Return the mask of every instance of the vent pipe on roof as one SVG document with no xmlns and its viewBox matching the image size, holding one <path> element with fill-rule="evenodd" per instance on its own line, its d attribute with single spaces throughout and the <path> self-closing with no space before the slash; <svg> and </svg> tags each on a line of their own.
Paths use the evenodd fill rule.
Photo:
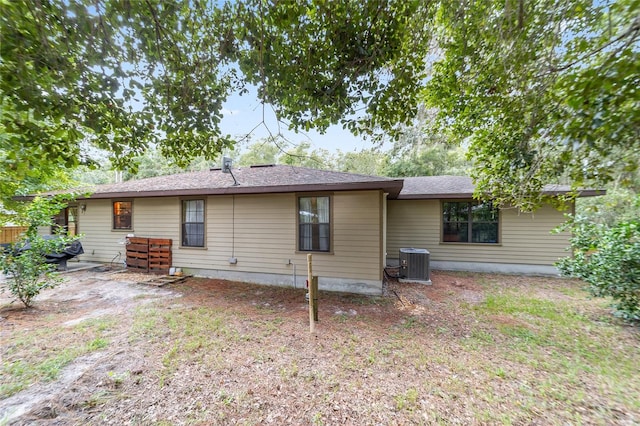
<svg viewBox="0 0 640 426">
<path fill-rule="evenodd" d="M 222 172 L 225 173 L 231 174 L 232 178 L 233 178 L 234 182 L 233 186 L 238 186 L 239 184 L 236 179 L 232 172 L 231 168 L 232 166 L 232 159 L 228 157 L 223 157 L 222 164 Z"/>
</svg>

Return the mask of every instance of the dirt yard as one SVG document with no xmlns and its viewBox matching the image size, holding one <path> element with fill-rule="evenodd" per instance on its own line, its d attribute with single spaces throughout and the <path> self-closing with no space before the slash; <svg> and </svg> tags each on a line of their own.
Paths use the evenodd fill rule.
<svg viewBox="0 0 640 426">
<path fill-rule="evenodd" d="M 558 279 L 434 272 L 432 286 L 390 283 L 382 298 L 321 292 L 317 332 L 310 334 L 304 290 L 193 278 L 161 287 L 139 283 L 151 278 L 143 274 L 84 271 L 67 274 L 68 282 L 39 296 L 33 309 L 25 310 L 2 294 L 0 300 L 2 375 L 0 382 L 0 423 L 24 425 L 123 424 L 248 424 L 360 425 L 365 424 L 640 424 L 640 335 L 637 329 L 613 320 L 603 300 L 589 300 L 578 282 Z"/>
</svg>

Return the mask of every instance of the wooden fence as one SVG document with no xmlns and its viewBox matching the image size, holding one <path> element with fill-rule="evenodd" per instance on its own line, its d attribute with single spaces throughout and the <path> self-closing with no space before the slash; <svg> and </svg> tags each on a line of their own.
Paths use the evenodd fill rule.
<svg viewBox="0 0 640 426">
<path fill-rule="evenodd" d="M 19 238 L 22 233 L 26 232 L 28 228 L 23 226 L 9 226 L 0 228 L 0 244 L 15 243 Z"/>
</svg>

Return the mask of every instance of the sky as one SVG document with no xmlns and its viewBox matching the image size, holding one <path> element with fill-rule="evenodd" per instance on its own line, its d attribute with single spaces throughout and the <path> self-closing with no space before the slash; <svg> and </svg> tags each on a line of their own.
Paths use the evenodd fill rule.
<svg viewBox="0 0 640 426">
<path fill-rule="evenodd" d="M 312 149 L 322 148 L 332 152 L 339 150 L 343 152 L 358 151 L 373 147 L 371 140 L 365 140 L 361 137 L 355 136 L 347 130 L 342 129 L 342 125 L 335 125 L 329 128 L 324 135 L 314 131 L 299 133 L 287 130 L 286 126 L 278 123 L 270 106 L 263 107 L 257 98 L 255 89 L 242 96 L 235 93 L 231 95 L 223 107 L 224 118 L 221 123 L 221 129 L 224 134 L 228 134 L 238 138 L 248 133 L 255 128 L 251 134 L 251 140 L 255 141 L 269 136 L 269 132 L 275 134 L 282 132 L 290 142 L 295 143 L 307 142 L 311 143 Z M 264 124 L 262 124 L 263 117 L 264 110 Z"/>
</svg>

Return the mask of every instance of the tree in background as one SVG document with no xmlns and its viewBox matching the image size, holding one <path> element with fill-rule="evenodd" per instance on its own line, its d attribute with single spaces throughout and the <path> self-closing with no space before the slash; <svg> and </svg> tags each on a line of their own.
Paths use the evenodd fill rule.
<svg viewBox="0 0 640 426">
<path fill-rule="evenodd" d="M 27 1 L 3 2 L 0 17 L 0 54 L 0 166 L 4 201 L 8 203 L 13 195 L 22 195 L 33 190 L 33 185 L 21 185 L 29 178 L 43 184 L 51 183 L 55 170 L 93 163 L 94 147 L 108 152 L 110 163 L 119 169 L 154 144 L 166 156 L 183 166 L 198 154 L 212 159 L 233 141 L 220 133 L 219 124 L 222 114 L 222 102 L 234 85 L 234 72 L 228 68 L 220 47 L 226 26 L 219 22 L 220 12 L 207 1 L 167 2 L 156 0 L 142 2 L 53 0 L 44 2 Z"/>
<path fill-rule="evenodd" d="M 149 149 L 143 154 L 132 159 L 132 167 L 126 169 L 122 174 L 122 180 L 140 179 L 192 171 L 200 171 L 220 167 L 223 156 L 232 158 L 235 167 L 265 164 L 286 164 L 316 168 L 335 168 L 335 163 L 331 154 L 325 150 L 312 150 L 309 142 L 294 144 L 283 140 L 268 138 L 253 142 L 249 141 L 244 144 L 238 144 L 234 150 L 226 150 L 224 155 L 220 154 L 213 160 L 207 160 L 204 156 L 195 157 L 186 167 L 180 167 L 165 157 L 156 149 Z M 77 183 L 96 184 L 114 183 L 117 172 L 109 161 L 105 159 L 104 164 L 92 168 L 84 167 L 77 168 L 71 176 Z"/>
<path fill-rule="evenodd" d="M 389 158 L 389 153 L 376 148 L 370 149 L 363 149 L 359 151 L 345 152 L 338 150 L 334 159 L 334 169 L 339 171 L 359 174 L 379 176 L 384 176 L 386 172 L 385 168 Z"/>
<path fill-rule="evenodd" d="M 463 147 L 449 142 L 445 134 L 435 126 L 436 120 L 436 111 L 426 109 L 422 104 L 415 119 L 411 125 L 403 127 L 401 136 L 394 141 L 384 171 L 385 175 L 397 177 L 447 175 L 469 175 L 471 164 L 465 157 L 465 151 Z"/>
<path fill-rule="evenodd" d="M 128 166 L 123 170 L 119 170 L 108 160 L 104 159 L 102 163 L 98 163 L 90 167 L 86 166 L 79 166 L 72 171 L 69 176 L 76 186 L 84 184 L 94 185 L 114 183 L 121 178 L 123 181 L 175 174 L 191 171 L 207 170 L 221 166 L 222 153 L 210 161 L 203 156 L 194 157 L 186 166 L 180 166 L 164 156 L 155 148 L 150 148 L 139 156 L 133 158 Z M 236 159 L 240 152 L 235 150 L 227 150 L 225 155 Z"/>
<path fill-rule="evenodd" d="M 578 199 L 576 203 L 576 214 L 586 220 L 592 222 L 611 226 L 621 221 L 626 221 L 640 218 L 640 203 L 637 201 L 640 196 L 640 169 L 632 173 L 621 171 L 617 176 L 616 180 L 606 186 L 606 195 L 601 196 Z"/>
<path fill-rule="evenodd" d="M 414 120 L 422 102 L 438 111 L 438 126 L 451 144 L 468 144 L 479 195 L 529 210 L 539 205 L 541 185 L 563 181 L 578 187 L 600 185 L 611 181 L 615 169 L 637 170 L 640 157 L 640 89 L 639 56 L 640 20 L 638 0 L 600 2 L 563 0 L 460 2 L 409 0 L 327 2 L 319 0 L 265 2 L 261 0 L 237 0 L 221 3 L 202 0 L 178 1 L 127 1 L 51 0 L 47 2 L 4 2 L 0 22 L 2 36 L 0 72 L 0 157 L 3 182 L 21 182 L 36 169 L 49 170 L 92 162 L 91 146 L 108 150 L 113 166 L 122 167 L 153 145 L 182 167 L 199 155 L 210 161 L 235 142 L 221 133 L 222 105 L 231 92 L 242 93 L 255 85 L 260 101 L 273 108 L 279 120 L 291 130 L 325 129 L 337 123 L 359 135 L 400 138 L 403 129 Z"/>
<path fill-rule="evenodd" d="M 602 2 L 546 0 L 538 1 L 508 0 L 470 3 L 439 4 L 435 16 L 436 40 L 442 55 L 434 61 L 431 78 L 422 92 L 428 105 L 438 108 L 440 123 L 453 141 L 468 141 L 477 192 L 486 194 L 499 203 L 510 203 L 528 210 L 537 206 L 541 200 L 540 190 L 545 183 L 569 182 L 575 187 L 600 186 L 614 179 L 617 169 L 638 170 L 640 158 L 640 71 L 640 3 L 636 0 L 623 0 Z"/>
<path fill-rule="evenodd" d="M 282 152 L 280 145 L 276 143 L 271 139 L 263 139 L 265 140 L 260 140 L 248 145 L 246 151 L 240 154 L 237 161 L 237 165 L 247 166 L 263 164 L 276 164 Z"/>
<path fill-rule="evenodd" d="M 319 169 L 332 169 L 332 157 L 328 150 L 320 148 L 311 150 L 311 144 L 305 141 L 297 144 L 283 153 L 279 158 L 281 164 L 286 164 L 294 166 L 298 166 Z"/>
<path fill-rule="evenodd" d="M 384 174 L 388 176 L 400 177 L 421 176 L 454 175 L 469 176 L 469 163 L 466 161 L 464 151 L 460 148 L 451 148 L 444 144 L 437 143 L 433 145 L 428 145 L 418 146 L 414 149 L 402 155 L 393 157 L 384 170 Z"/>
<path fill-rule="evenodd" d="M 468 173 L 468 163 L 464 158 L 464 151 L 460 148 L 452 148 L 442 143 L 431 146 L 424 144 L 415 149 L 400 152 L 395 150 L 385 151 L 379 148 L 364 149 L 359 151 L 343 152 L 339 150 L 335 153 L 320 149 L 311 149 L 310 143 L 304 142 L 295 145 L 287 142 L 274 143 L 270 138 L 250 143 L 245 147 L 239 146 L 225 155 L 234 159 L 234 166 L 238 167 L 265 164 L 283 164 L 369 175 L 394 177 L 450 174 L 451 175 L 464 175 Z M 137 164 L 135 171 L 127 169 L 122 175 L 124 181 L 191 171 L 206 170 L 220 166 L 220 158 L 210 162 L 202 157 L 195 158 L 187 167 L 183 168 L 173 165 L 156 150 L 150 150 L 141 156 L 134 159 Z M 83 184 L 102 184 L 115 182 L 115 172 L 108 161 L 101 167 L 90 169 L 83 167 L 77 168 L 71 176 L 77 182 Z"/>
</svg>

